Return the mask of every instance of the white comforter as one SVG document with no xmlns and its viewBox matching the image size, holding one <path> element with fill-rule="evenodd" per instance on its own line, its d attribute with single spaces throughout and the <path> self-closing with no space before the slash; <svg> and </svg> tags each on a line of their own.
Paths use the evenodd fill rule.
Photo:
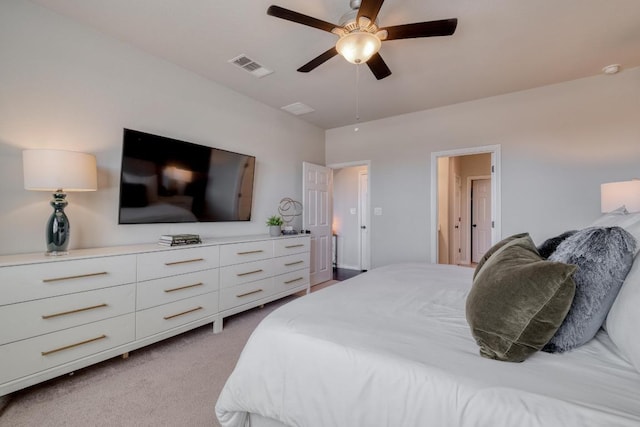
<svg viewBox="0 0 640 427">
<path fill-rule="evenodd" d="M 248 426 L 248 413 L 256 413 L 291 426 L 391 426 L 489 426 L 493 427 L 560 426 L 640 426 L 640 374 L 621 358 L 604 331 L 584 347 L 562 355 L 538 352 L 521 364 L 482 359 L 468 328 L 464 313 L 464 304 L 474 270 L 462 267 L 422 264 L 403 264 L 379 268 L 293 301 L 275 311 L 260 324 L 249 340 L 216 405 L 217 416 L 224 427 Z"/>
</svg>

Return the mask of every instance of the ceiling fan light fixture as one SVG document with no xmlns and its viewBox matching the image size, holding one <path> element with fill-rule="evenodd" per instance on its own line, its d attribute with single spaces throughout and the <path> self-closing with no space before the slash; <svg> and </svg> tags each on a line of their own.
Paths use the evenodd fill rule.
<svg viewBox="0 0 640 427">
<path fill-rule="evenodd" d="M 381 46 L 381 40 L 374 34 L 364 31 L 354 31 L 343 36 L 336 42 L 336 50 L 349 62 L 355 64 L 366 63 L 372 56 L 378 52 Z"/>
</svg>

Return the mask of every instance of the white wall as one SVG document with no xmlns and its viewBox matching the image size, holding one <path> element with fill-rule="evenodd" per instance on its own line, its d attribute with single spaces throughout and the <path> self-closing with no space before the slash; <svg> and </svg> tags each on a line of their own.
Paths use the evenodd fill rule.
<svg viewBox="0 0 640 427">
<path fill-rule="evenodd" d="M 329 164 L 352 161 L 363 158 L 371 159 L 370 194 L 372 208 L 382 207 L 383 216 L 372 216 L 372 267 L 399 261 L 426 261 L 430 259 L 430 152 L 497 144 L 501 144 L 502 176 L 502 236 L 528 230 L 536 242 L 569 229 L 583 227 L 599 215 L 599 187 L 601 183 L 640 177 L 640 67 L 611 76 L 603 75 L 525 91 L 360 124 L 358 133 L 350 126 L 328 130 L 326 134 L 326 159 Z"/>
<path fill-rule="evenodd" d="M 50 194 L 23 190 L 21 150 L 28 148 L 52 148 L 88 152 L 96 155 L 99 169 L 98 191 L 94 193 L 69 193 L 67 213 L 71 224 L 71 248 L 153 242 L 162 233 L 194 232 L 206 236 L 266 233 L 265 218 L 276 213 L 280 199 L 287 196 L 301 201 L 301 161 L 324 164 L 324 131 L 288 114 L 264 105 L 176 66 L 151 56 L 29 2 L 21 0 L 3 0 L 0 4 L 0 167 L 3 176 L 0 182 L 0 254 L 44 251 L 44 225 L 51 212 Z M 257 158 L 252 222 L 166 225 L 118 225 L 118 191 L 122 143 L 122 131 L 125 127 L 253 155 Z"/>
</svg>

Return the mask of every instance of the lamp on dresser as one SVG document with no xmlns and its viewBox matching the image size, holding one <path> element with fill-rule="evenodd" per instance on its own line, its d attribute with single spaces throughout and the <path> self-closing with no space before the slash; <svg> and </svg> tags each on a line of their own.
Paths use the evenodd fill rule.
<svg viewBox="0 0 640 427">
<path fill-rule="evenodd" d="M 97 191 L 97 174 L 96 159 L 93 155 L 78 152 L 46 149 L 23 150 L 23 162 L 24 186 L 26 190 L 47 191 L 53 191 L 53 198 L 50 203 L 54 210 L 47 223 L 46 236 L 47 255 L 62 255 L 67 254 L 70 234 L 70 225 L 64 210 L 68 203 L 66 199 L 66 192 L 73 191 Z"/>
<path fill-rule="evenodd" d="M 634 179 L 629 181 L 614 182 L 601 184 L 601 212 L 610 212 L 623 206 L 629 212 L 640 212 L 640 179 Z"/>
</svg>

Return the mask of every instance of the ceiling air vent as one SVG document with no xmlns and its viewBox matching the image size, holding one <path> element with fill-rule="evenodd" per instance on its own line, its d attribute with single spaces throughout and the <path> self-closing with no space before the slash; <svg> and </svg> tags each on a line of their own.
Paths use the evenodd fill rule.
<svg viewBox="0 0 640 427">
<path fill-rule="evenodd" d="M 264 67 L 260 64 L 247 57 L 247 56 L 243 54 L 228 61 L 229 62 L 248 72 L 256 77 L 261 78 L 274 72 Z"/>
<path fill-rule="evenodd" d="M 295 102 L 297 103 L 290 104 L 286 106 L 281 107 L 281 109 L 295 115 L 301 115 L 316 111 L 313 108 L 307 105 L 300 102 Z"/>
</svg>

